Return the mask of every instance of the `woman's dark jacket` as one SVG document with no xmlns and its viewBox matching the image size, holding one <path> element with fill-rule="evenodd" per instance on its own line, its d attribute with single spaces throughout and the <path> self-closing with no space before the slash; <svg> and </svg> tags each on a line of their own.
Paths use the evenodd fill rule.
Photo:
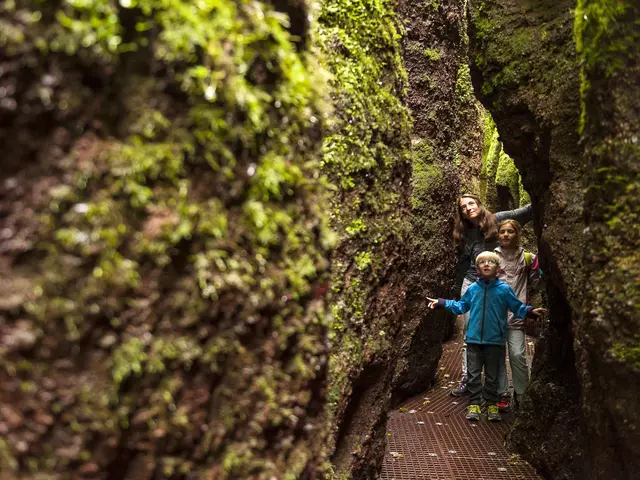
<svg viewBox="0 0 640 480">
<path fill-rule="evenodd" d="M 465 231 L 463 238 L 463 242 L 459 249 L 459 257 L 456 274 L 456 284 L 455 291 L 459 294 L 464 278 L 474 283 L 477 279 L 477 272 L 475 264 L 475 260 L 478 255 L 485 251 L 493 251 L 498 245 L 498 239 L 491 241 L 485 241 L 483 231 L 477 226 L 473 226 Z M 494 214 L 498 223 L 504 220 L 511 219 L 516 220 L 523 226 L 532 219 L 532 208 L 530 203 L 528 205 L 514 210 L 497 212 Z"/>
</svg>

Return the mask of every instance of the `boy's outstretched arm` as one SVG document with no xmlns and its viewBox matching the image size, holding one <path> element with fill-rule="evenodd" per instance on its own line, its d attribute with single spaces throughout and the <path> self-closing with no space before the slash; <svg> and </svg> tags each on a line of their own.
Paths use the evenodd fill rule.
<svg viewBox="0 0 640 480">
<path fill-rule="evenodd" d="M 428 297 L 429 305 L 428 305 L 430 309 L 434 309 L 437 307 L 444 308 L 450 312 L 455 315 L 460 315 L 465 313 L 469 311 L 470 307 L 470 297 L 468 289 L 459 301 L 450 300 L 446 300 L 441 298 L 436 299 Z"/>
<path fill-rule="evenodd" d="M 543 315 L 547 310 L 543 308 L 539 308 L 535 309 L 533 307 L 525 305 L 524 303 L 519 300 L 511 288 L 512 287 L 508 287 L 507 302 L 508 307 L 513 313 L 515 318 L 523 319 L 527 317 L 538 317 Z"/>
</svg>

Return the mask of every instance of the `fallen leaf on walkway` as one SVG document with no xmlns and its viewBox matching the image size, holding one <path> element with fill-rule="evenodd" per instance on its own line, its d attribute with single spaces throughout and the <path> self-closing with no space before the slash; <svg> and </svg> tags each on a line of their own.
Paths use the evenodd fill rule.
<svg viewBox="0 0 640 480">
<path fill-rule="evenodd" d="M 430 400 L 425 400 L 423 403 L 423 405 L 428 405 L 430 402 Z"/>
<path fill-rule="evenodd" d="M 87 475 L 92 475 L 98 473 L 100 469 L 98 465 L 94 462 L 90 462 L 90 463 L 85 464 L 80 470 L 81 473 Z"/>
<path fill-rule="evenodd" d="M 414 409 L 413 409 L 408 412 L 411 414 L 415 414 L 417 411 Z"/>
<path fill-rule="evenodd" d="M 395 458 L 402 457 L 404 457 L 404 454 L 397 452 L 390 452 L 390 455 Z"/>
<path fill-rule="evenodd" d="M 407 411 L 407 408 L 403 407 L 401 407 L 400 409 L 399 407 L 399 412 L 403 413 Z"/>
<path fill-rule="evenodd" d="M 457 405 L 458 405 L 459 402 L 453 401 L 452 404 Z"/>
</svg>

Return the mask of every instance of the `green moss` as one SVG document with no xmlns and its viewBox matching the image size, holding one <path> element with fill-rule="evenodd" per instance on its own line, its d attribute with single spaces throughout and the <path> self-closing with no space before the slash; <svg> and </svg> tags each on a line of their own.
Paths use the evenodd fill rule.
<svg viewBox="0 0 640 480">
<path fill-rule="evenodd" d="M 472 104 L 475 100 L 475 95 L 471 81 L 470 70 L 468 64 L 461 64 L 458 69 L 456 77 L 456 97 L 458 101 L 463 104 Z"/>
<path fill-rule="evenodd" d="M 536 84 L 536 89 L 549 89 L 558 75 L 551 73 L 563 70 L 558 66 L 565 63 L 567 71 L 573 68 L 573 61 L 566 56 L 572 52 L 550 56 L 549 52 L 554 52 L 556 38 L 549 33 L 562 29 L 569 16 L 568 10 L 547 15 L 530 10 L 526 12 L 534 18 L 523 22 L 516 10 L 497 12 L 494 8 L 497 4 L 490 2 L 481 2 L 471 7 L 471 20 L 474 26 L 477 45 L 472 55 L 476 66 L 485 78 L 481 88 L 482 95 L 493 97 L 496 93 L 531 83 L 531 79 L 551 75 L 548 82 Z M 552 57 L 556 68 L 549 68 L 546 61 Z"/>
<path fill-rule="evenodd" d="M 577 50 L 586 61 L 584 68 L 588 70 L 596 68 L 600 69 L 608 76 L 625 66 L 628 60 L 635 57 L 637 53 L 634 48 L 640 35 L 632 22 L 619 23 L 619 20 L 633 14 L 634 8 L 632 4 L 611 0 L 579 0 L 575 12 L 574 32 Z M 619 28 L 624 24 L 628 31 L 620 32 Z"/>
<path fill-rule="evenodd" d="M 412 142 L 412 195 L 411 199 L 413 208 L 418 209 L 429 204 L 429 203 L 439 196 L 439 190 L 443 184 L 444 173 L 441 166 L 437 163 L 433 157 L 433 149 L 429 143 L 422 140 Z"/>
<path fill-rule="evenodd" d="M 498 166 L 502 152 L 502 145 L 499 139 L 499 134 L 494 124 L 485 131 L 485 146 L 484 148 L 486 153 L 483 156 L 481 174 L 489 178 L 495 178 L 498 168 Z M 484 115 L 489 115 L 486 111 Z"/>
<path fill-rule="evenodd" d="M 345 232 L 350 236 L 352 236 L 362 232 L 366 232 L 367 228 L 366 224 L 362 218 L 356 218 L 345 228 Z"/>
<path fill-rule="evenodd" d="M 489 112 L 484 111 L 484 137 L 483 160 L 481 172 L 481 199 L 490 209 L 494 209 L 497 201 L 496 186 L 503 186 L 508 188 L 514 203 L 514 208 L 528 203 L 529 198 L 522 185 L 522 181 L 513 159 L 504 152 L 497 128 Z"/>
<path fill-rule="evenodd" d="M 488 59 L 501 65 L 501 70 L 491 77 L 482 87 L 482 93 L 487 96 L 500 85 L 516 85 L 524 81 L 530 74 L 530 67 L 527 61 L 528 55 L 539 45 L 538 32 L 535 28 L 519 28 L 507 37 L 503 33 L 499 24 L 494 24 L 491 19 L 483 14 L 483 8 L 481 7 L 476 11 L 480 12 L 472 19 L 477 30 L 476 38 L 487 42 L 487 48 L 483 55 L 476 57 L 476 65 L 482 69 L 488 67 Z M 499 36 L 501 41 L 497 42 L 489 41 L 495 36 Z"/>
<path fill-rule="evenodd" d="M 424 50 L 421 42 L 413 40 L 407 40 L 406 45 L 406 53 L 409 54 L 415 55 L 419 55 L 423 54 Z"/>
<path fill-rule="evenodd" d="M 497 128 L 493 119 L 489 112 L 487 110 L 483 110 L 483 159 L 486 158 L 492 145 L 496 139 L 494 139 L 495 135 L 497 131 Z M 483 163 L 484 166 L 484 160 Z"/>
<path fill-rule="evenodd" d="M 581 79 L 581 95 L 583 100 L 588 94 L 590 83 L 585 72 L 596 70 L 601 71 L 605 77 L 609 77 L 619 70 L 624 68 L 630 60 L 637 56 L 637 47 L 640 37 L 637 24 L 633 22 L 625 22 L 620 20 L 635 16 L 638 10 L 637 6 L 614 0 L 600 0 L 596 1 L 578 0 L 575 12 L 574 34 L 577 50 L 583 60 Z M 586 113 L 583 106 L 580 124 L 580 134 L 584 131 Z"/>
<path fill-rule="evenodd" d="M 482 166 L 480 174 L 480 196 L 484 204 L 490 209 L 495 205 L 496 201 L 495 182 L 495 178 L 498 168 L 499 161 L 502 150 L 502 145 L 499 140 L 499 136 L 493 120 L 486 120 L 490 119 L 490 115 L 485 110 L 484 151 L 482 161 Z"/>
<path fill-rule="evenodd" d="M 362 252 L 358 254 L 355 256 L 355 260 L 357 267 L 361 270 L 365 270 L 372 263 L 372 259 L 371 252 L 366 251 L 368 252 Z"/>
<path fill-rule="evenodd" d="M 640 193 L 640 176 L 636 163 L 640 152 L 637 134 L 639 130 L 637 85 L 640 72 L 637 59 L 640 46 L 638 23 L 640 8 L 636 2 L 588 1 L 580 0 L 576 12 L 574 32 L 580 57 L 581 75 L 581 111 L 580 128 L 586 187 L 583 208 L 586 223 L 585 236 L 584 294 L 580 323 L 585 369 L 594 380 L 583 386 L 582 397 L 594 399 L 599 407 L 590 426 L 592 431 L 612 431 L 620 425 L 633 430 L 639 421 L 636 388 L 640 372 L 640 337 L 638 333 L 640 313 L 640 207 L 637 200 Z M 594 470 L 608 464 L 619 465 L 619 470 L 632 471 L 636 466 L 632 460 L 617 461 L 612 454 L 594 460 Z M 612 404 L 605 401 L 607 391 L 618 391 L 617 401 Z M 611 368 L 608 364 L 612 357 L 615 361 Z M 607 375 L 613 367 L 616 375 Z"/>
<path fill-rule="evenodd" d="M 518 181 L 519 195 L 519 206 L 524 206 L 530 203 L 531 203 L 531 199 L 527 191 L 525 190 L 522 182 L 522 178 L 520 177 Z"/>
<path fill-rule="evenodd" d="M 616 343 L 612 346 L 611 351 L 614 357 L 622 361 L 633 365 L 637 368 L 640 368 L 640 336 L 636 335 L 634 338 L 635 343 L 631 344 Z"/>
<path fill-rule="evenodd" d="M 401 212 L 407 199 L 391 186 L 398 171 L 408 167 L 409 115 L 402 101 L 408 80 L 402 64 L 399 26 L 394 16 L 392 3 L 385 0 L 334 0 L 323 3 L 319 18 L 319 39 L 324 55 L 325 66 L 331 74 L 336 118 L 324 142 L 323 167 L 335 187 L 333 225 L 339 236 L 338 257 L 349 261 L 334 263 L 332 286 L 336 296 L 330 334 L 333 351 L 330 362 L 331 385 L 328 398 L 331 415 L 338 419 L 344 411 L 352 382 L 363 366 L 365 345 L 369 336 L 377 335 L 378 330 L 369 324 L 373 315 L 367 311 L 380 281 L 380 272 L 390 267 L 384 250 L 406 235 L 406 221 Z M 407 54 L 421 54 L 423 48 L 419 42 L 408 42 Z"/>
<path fill-rule="evenodd" d="M 520 176 L 512 158 L 502 151 L 500 156 L 495 178 L 496 185 L 500 185 L 508 188 L 514 202 L 514 206 L 520 206 Z"/>
<path fill-rule="evenodd" d="M 223 470 L 230 478 L 237 472 L 245 471 L 243 467 L 251 462 L 252 458 L 251 452 L 246 447 L 244 444 L 239 444 L 235 445 L 231 445 L 227 450 L 223 456 L 222 465 Z"/>
<path fill-rule="evenodd" d="M 412 200 L 412 205 L 414 209 L 421 208 L 427 205 L 437 197 L 443 185 L 444 172 L 439 164 L 435 163 L 430 163 L 422 157 L 416 159 L 413 163 L 412 183 L 413 187 Z"/>
<path fill-rule="evenodd" d="M 205 425 L 216 434 L 203 449 L 235 479 L 259 475 L 296 476 L 320 452 L 321 438 L 285 447 L 264 444 L 261 431 L 292 432 L 285 420 L 301 410 L 307 418 L 318 418 L 322 411 L 306 412 L 310 404 L 322 401 L 327 318 L 322 297 L 313 289 L 327 280 L 328 260 L 335 238 L 328 225 L 328 182 L 320 170 L 320 142 L 326 114 L 326 79 L 299 33 L 271 3 L 224 0 L 190 6 L 178 1 L 133 0 L 100 2 L 6 2 L 11 30 L 0 28 L 4 52 L 25 67 L 25 91 L 38 91 L 38 79 L 55 62 L 60 82 L 40 100 L 70 138 L 58 171 L 59 182 L 43 212 L 36 243 L 43 248 L 42 277 L 27 311 L 48 342 L 46 349 L 34 356 L 29 369 L 21 369 L 22 395 L 32 396 L 48 376 L 43 373 L 51 356 L 76 366 L 68 380 L 56 375 L 52 395 L 66 399 L 50 408 L 56 416 L 49 439 L 66 438 L 79 450 L 66 466 L 43 461 L 34 466 L 42 475 L 75 472 L 88 457 L 120 442 L 127 429 L 146 445 L 169 442 L 178 450 L 194 448 L 193 432 Z M 158 466 L 175 476 L 201 468 L 167 454 L 157 453 Z M 386 162 L 386 149 L 371 141 L 374 158 L 362 162 L 371 166 Z M 384 108 L 396 100 L 382 90 L 379 97 Z M 54 448 L 43 440 L 30 455 L 37 457 L 41 449 Z M 293 7 L 305 19 L 309 12 L 303 2 Z M 233 441 L 237 434 L 248 440 L 236 450 Z M 240 391 L 251 405 L 240 402 L 231 393 Z M 89 78 L 100 88 L 88 89 L 81 79 Z M 253 341 L 264 342 L 265 350 L 253 351 Z M 24 468 L 28 458 L 20 453 L 17 468 Z M 356 166 L 347 174 L 355 178 L 363 166 Z M 315 396 L 290 394 L 315 390 Z M 214 383 L 219 397 L 209 398 Z M 268 414 L 248 417 L 254 409 Z M 359 262 L 368 271 L 366 254 Z"/>
<path fill-rule="evenodd" d="M 8 443 L 4 439 L 0 438 L 0 462 L 7 470 L 11 471 L 15 471 L 18 465 L 17 461 L 12 454 L 11 449 Z"/>
<path fill-rule="evenodd" d="M 130 375 L 139 375 L 142 371 L 142 366 L 147 358 L 141 339 L 134 338 L 123 344 L 114 352 L 114 362 L 112 374 L 114 381 L 118 384 Z"/>
<path fill-rule="evenodd" d="M 425 73 L 421 79 L 426 88 L 431 89 L 435 88 L 436 85 L 434 81 L 431 76 L 427 73 Z"/>
<path fill-rule="evenodd" d="M 432 61 L 439 61 L 441 58 L 438 49 L 432 48 L 426 48 L 423 52 L 426 58 L 427 58 Z"/>
</svg>

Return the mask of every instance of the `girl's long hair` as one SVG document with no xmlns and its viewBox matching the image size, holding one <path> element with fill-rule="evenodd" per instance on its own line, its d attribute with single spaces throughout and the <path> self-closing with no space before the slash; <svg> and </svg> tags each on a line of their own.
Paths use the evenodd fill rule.
<svg viewBox="0 0 640 480">
<path fill-rule="evenodd" d="M 477 204 L 479 209 L 478 220 L 478 225 L 483 232 L 485 241 L 491 241 L 496 240 L 498 232 L 498 227 L 495 215 L 486 209 L 483 205 L 479 197 L 469 194 L 464 194 L 457 200 L 456 219 L 453 236 L 456 247 L 460 248 L 463 243 L 463 239 L 468 228 L 472 226 L 471 222 L 463 218 L 460 203 L 461 198 L 472 198 Z"/>
</svg>

